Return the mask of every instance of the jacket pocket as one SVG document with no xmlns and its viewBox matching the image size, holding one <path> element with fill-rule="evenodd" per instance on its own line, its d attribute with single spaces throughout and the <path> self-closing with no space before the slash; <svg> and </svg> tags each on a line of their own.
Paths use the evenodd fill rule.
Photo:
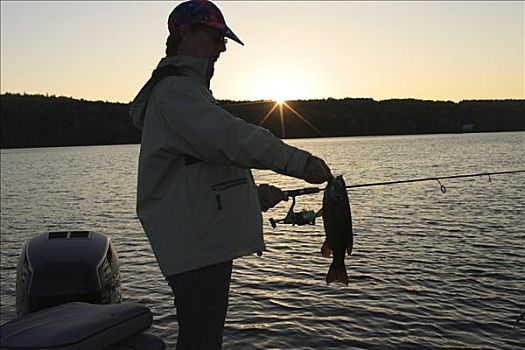
<svg viewBox="0 0 525 350">
<path fill-rule="evenodd" d="M 231 189 L 235 187 L 248 184 L 248 179 L 246 178 L 241 178 L 237 179 L 231 180 L 228 181 L 212 185 L 211 187 L 215 194 L 215 197 L 217 201 L 217 206 L 218 210 L 222 210 L 223 208 L 222 198 L 221 195 L 223 191 Z"/>
</svg>

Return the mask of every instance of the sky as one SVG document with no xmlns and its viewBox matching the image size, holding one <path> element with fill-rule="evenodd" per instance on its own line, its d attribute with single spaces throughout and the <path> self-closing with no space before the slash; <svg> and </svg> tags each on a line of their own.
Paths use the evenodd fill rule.
<svg viewBox="0 0 525 350">
<path fill-rule="evenodd" d="M 244 42 L 244 47 L 230 40 L 216 65 L 211 88 L 217 99 L 244 100 L 272 99 L 277 100 L 332 98 L 372 98 L 376 100 L 399 98 L 458 101 L 469 99 L 525 99 L 525 1 L 442 2 L 276 1 L 215 1 L 223 13 L 229 26 Z M 86 1 L 82 2 L 54 1 L 7 1 L 1 0 L 1 92 L 59 95 L 85 99 L 129 103 L 164 55 L 167 27 L 167 17 L 179 1 Z"/>
</svg>

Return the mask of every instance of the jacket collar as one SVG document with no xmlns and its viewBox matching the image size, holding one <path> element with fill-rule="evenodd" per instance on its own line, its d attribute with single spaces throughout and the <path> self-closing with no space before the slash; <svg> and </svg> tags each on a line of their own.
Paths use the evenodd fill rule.
<svg viewBox="0 0 525 350">
<path fill-rule="evenodd" d="M 189 56 L 172 56 L 163 58 L 157 66 L 160 67 L 167 65 L 173 65 L 180 68 L 183 74 L 200 83 L 209 88 L 210 80 L 213 74 L 213 63 L 210 59 L 205 59 Z M 143 88 L 131 103 L 129 112 L 132 118 L 134 125 L 141 129 L 144 122 L 145 113 L 148 101 L 152 91 L 151 87 L 145 89 Z"/>
<path fill-rule="evenodd" d="M 182 72 L 186 75 L 200 82 L 209 89 L 211 77 L 213 76 L 213 62 L 209 59 L 200 58 L 192 56 L 177 55 L 179 56 L 171 56 L 162 58 L 157 67 L 160 67 L 167 65 L 173 65 L 181 68 Z"/>
</svg>

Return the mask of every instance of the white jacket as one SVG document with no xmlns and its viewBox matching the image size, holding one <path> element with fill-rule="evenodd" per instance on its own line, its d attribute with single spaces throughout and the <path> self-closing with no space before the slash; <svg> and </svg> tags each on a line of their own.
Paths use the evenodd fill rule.
<svg viewBox="0 0 525 350">
<path fill-rule="evenodd" d="M 208 88 L 212 72 L 210 60 L 186 56 L 164 57 L 158 67 L 169 64 L 179 67 L 184 75 L 164 78 L 151 89 L 141 92 L 132 103 L 130 113 L 136 126 L 143 129 L 139 161 L 137 200 L 137 213 L 164 277 L 261 251 L 265 249 L 262 231 L 262 220 L 257 191 L 250 168 L 270 169 L 282 174 L 301 178 L 307 160 L 310 154 L 286 144 L 267 130 L 248 123 L 232 115 L 218 105 Z M 187 165 L 185 156 L 190 156 L 202 161 Z"/>
</svg>

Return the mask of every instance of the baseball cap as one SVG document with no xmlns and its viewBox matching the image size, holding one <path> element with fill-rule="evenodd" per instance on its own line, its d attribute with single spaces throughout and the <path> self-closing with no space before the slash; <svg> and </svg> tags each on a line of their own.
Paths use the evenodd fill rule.
<svg viewBox="0 0 525 350">
<path fill-rule="evenodd" d="M 218 7 L 210 1 L 206 0 L 189 0 L 191 1 L 186 1 L 176 6 L 169 16 L 168 21 L 168 28 L 170 33 L 175 33 L 179 26 L 191 24 L 202 24 L 218 30 L 226 37 L 231 39 L 242 45 L 245 45 L 243 43 L 226 24 L 224 17 Z"/>
</svg>

